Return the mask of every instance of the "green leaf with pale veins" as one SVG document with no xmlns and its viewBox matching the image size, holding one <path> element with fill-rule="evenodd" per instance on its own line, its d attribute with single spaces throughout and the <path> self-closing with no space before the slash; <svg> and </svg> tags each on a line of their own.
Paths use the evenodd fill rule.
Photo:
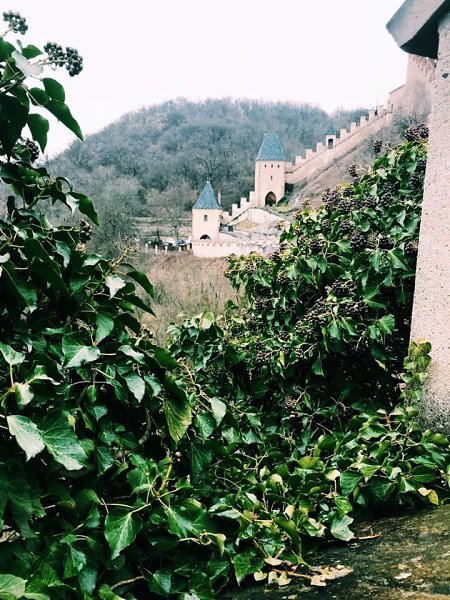
<svg viewBox="0 0 450 600">
<path fill-rule="evenodd" d="M 41 452 L 45 448 L 43 439 L 41 433 L 35 423 L 25 416 L 19 415 L 11 415 L 7 417 L 7 422 L 10 433 L 15 437 L 18 444 L 25 452 L 27 461 Z"/>
<path fill-rule="evenodd" d="M 87 560 L 86 555 L 80 550 L 76 548 L 71 544 L 68 547 L 64 560 L 64 578 L 69 578 L 78 575 L 83 568 L 86 564 Z"/>
<path fill-rule="evenodd" d="M 86 346 L 81 336 L 76 333 L 71 333 L 63 337 L 62 344 L 62 348 L 66 363 L 66 368 L 78 367 L 86 363 L 93 362 L 100 356 L 100 352 L 98 348 L 91 346 Z"/>
<path fill-rule="evenodd" d="M 246 576 L 261 570 L 264 566 L 264 562 L 262 558 L 258 556 L 255 550 L 249 549 L 242 553 L 236 555 L 233 559 L 233 563 L 237 582 L 239 585 Z"/>
<path fill-rule="evenodd" d="M 14 388 L 16 402 L 19 407 L 23 407 L 30 403 L 34 396 L 34 394 L 29 384 L 30 383 L 15 383 Z"/>
<path fill-rule="evenodd" d="M 7 363 L 11 366 L 17 365 L 22 363 L 25 358 L 25 354 L 16 351 L 8 345 L 0 343 L 0 351 L 4 358 Z"/>
<path fill-rule="evenodd" d="M 135 539 L 142 527 L 142 520 L 136 513 L 130 512 L 124 509 L 113 509 L 108 514 L 105 520 L 105 536 L 112 551 L 112 559 L 116 558 L 122 550 L 129 546 Z"/>
<path fill-rule="evenodd" d="M 135 372 L 133 371 L 129 373 L 122 376 L 126 383 L 128 388 L 135 398 L 139 401 L 144 397 L 145 391 L 145 381 Z"/>
<path fill-rule="evenodd" d="M 192 420 L 192 415 L 191 408 L 187 399 L 185 400 L 174 397 L 170 397 L 164 401 L 163 406 L 164 413 L 167 423 L 170 435 L 174 441 L 179 441 L 184 435 Z"/>
<path fill-rule="evenodd" d="M 6 574 L 0 574 L 0 600 L 12 600 L 19 599 L 23 597 L 25 592 L 25 586 L 28 581 L 14 575 Z"/>
<path fill-rule="evenodd" d="M 79 443 L 74 430 L 69 420 L 69 415 L 64 413 L 54 412 L 47 415 L 40 427 L 43 440 L 47 449 L 57 462 L 61 464 L 68 470 L 79 470 L 87 465 L 87 457 L 85 452 Z"/>
<path fill-rule="evenodd" d="M 100 313 L 100 312 L 96 314 L 95 325 L 96 325 L 95 336 L 95 341 L 97 344 L 107 337 L 111 333 L 114 328 L 114 321 L 111 316 L 105 313 Z"/>
<path fill-rule="evenodd" d="M 330 527 L 330 531 L 333 536 L 338 539 L 345 541 L 350 541 L 354 536 L 353 532 L 348 527 L 354 520 L 350 517 L 346 515 L 339 518 L 337 517 L 332 520 Z"/>
</svg>

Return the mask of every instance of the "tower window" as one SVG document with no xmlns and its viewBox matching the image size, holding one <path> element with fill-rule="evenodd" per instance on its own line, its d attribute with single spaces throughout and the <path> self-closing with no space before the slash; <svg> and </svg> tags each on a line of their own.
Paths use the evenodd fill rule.
<svg viewBox="0 0 450 600">
<path fill-rule="evenodd" d="M 280 165 L 278 163 L 277 167 L 280 168 Z"/>
<path fill-rule="evenodd" d="M 270 179 L 273 180 L 273 176 L 271 174 Z"/>
<path fill-rule="evenodd" d="M 273 164 L 272 163 L 271 168 L 273 168 Z"/>
<path fill-rule="evenodd" d="M 206 222 L 208 221 L 208 215 L 204 215 L 203 217 L 203 221 Z"/>
</svg>

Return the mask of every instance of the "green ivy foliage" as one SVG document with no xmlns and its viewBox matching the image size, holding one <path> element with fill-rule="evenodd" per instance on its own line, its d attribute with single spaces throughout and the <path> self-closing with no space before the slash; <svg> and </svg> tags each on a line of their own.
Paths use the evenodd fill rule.
<svg viewBox="0 0 450 600">
<path fill-rule="evenodd" d="M 430 345 L 419 340 L 408 349 L 420 215 L 426 157 L 426 128 L 422 126 L 407 132 L 408 141 L 378 157 L 368 172 L 358 171 L 351 182 L 324 192 L 322 208 L 300 211 L 291 224 L 282 224 L 280 251 L 267 258 L 256 255 L 231 258 L 226 274 L 234 286 L 245 293 L 244 308 L 231 306 L 221 318 L 208 313 L 186 320 L 182 326 L 172 327 L 172 351 L 183 363 L 193 390 L 205 395 L 205 407 L 197 406 L 187 451 L 192 472 L 195 468 L 216 513 L 219 509 L 238 522 L 239 553 L 232 558 L 237 580 L 253 572 L 256 579 L 283 583 L 302 572 L 300 566 L 320 538 L 328 536 L 345 541 L 352 539 L 353 517 L 366 516 L 374 510 L 439 503 L 448 498 L 450 459 L 446 437 L 420 428 L 417 422 L 417 408 L 430 359 Z M 212 420 L 206 401 L 223 408 Z"/>
<path fill-rule="evenodd" d="M 173 328 L 171 351 L 157 347 L 137 318 L 136 309 L 150 311 L 143 294 L 151 297 L 153 290 L 145 275 L 128 263 L 129 247 L 110 260 L 86 250 L 91 226 L 85 222 L 76 227 L 53 226 L 44 214 L 47 205 L 60 203 L 98 221 L 91 199 L 75 190 L 64 177 L 52 177 L 36 161 L 47 142 L 48 121 L 40 114 L 47 109 L 81 137 L 79 127 L 66 105 L 63 87 L 55 79 L 43 77 L 43 67 L 68 65 L 75 76 L 83 66 L 77 51 L 50 44 L 45 51 L 0 39 L 0 178 L 11 191 L 0 227 L 0 599 L 138 600 L 151 597 L 211 600 L 226 586 L 253 577 L 285 584 L 293 577 L 311 577 L 305 559 L 324 536 L 350 541 L 353 515 L 372 506 L 437 503 L 447 496 L 450 463 L 447 438 L 419 428 L 413 419 L 429 359 L 429 344 L 416 343 L 402 369 L 408 331 L 425 148 L 420 138 L 388 153 L 359 182 L 326 194 L 324 210 L 303 212 L 282 235 L 283 251 L 267 260 L 255 257 L 232 260 L 229 273 L 235 285 L 243 285 L 248 299 L 246 310 L 231 309 L 224 318 L 206 314 Z M 27 27 L 20 15 L 6 12 L 11 33 L 24 33 Z M 405 368 L 407 385 L 406 400 L 398 402 L 398 375 Z"/>
</svg>

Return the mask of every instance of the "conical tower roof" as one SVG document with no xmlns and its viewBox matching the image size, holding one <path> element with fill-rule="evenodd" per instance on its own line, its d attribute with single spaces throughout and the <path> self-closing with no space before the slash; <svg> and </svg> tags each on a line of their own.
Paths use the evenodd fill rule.
<svg viewBox="0 0 450 600">
<path fill-rule="evenodd" d="M 276 133 L 265 133 L 258 155 L 256 159 L 258 161 L 286 161 L 286 160 L 282 146 L 278 136 Z"/>
<path fill-rule="evenodd" d="M 193 207 L 193 209 L 211 210 L 212 209 L 222 210 L 222 207 L 218 203 L 213 189 L 209 180 L 208 179 L 201 193 Z"/>
</svg>

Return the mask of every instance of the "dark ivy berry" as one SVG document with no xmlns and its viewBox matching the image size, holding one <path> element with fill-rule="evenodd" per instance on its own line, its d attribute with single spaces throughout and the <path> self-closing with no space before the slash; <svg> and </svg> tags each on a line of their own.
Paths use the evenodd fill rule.
<svg viewBox="0 0 450 600">
<path fill-rule="evenodd" d="M 348 295 L 349 295 L 350 287 L 350 281 L 337 280 L 335 281 L 334 281 L 331 287 L 332 291 L 335 295 L 337 297 L 344 297 Z"/>
<path fill-rule="evenodd" d="M 351 164 L 348 169 L 348 171 L 351 177 L 355 178 L 358 176 L 357 171 L 357 165 L 355 164 Z"/>
<path fill-rule="evenodd" d="M 389 238 L 385 236 L 381 236 L 378 243 L 379 248 L 383 250 L 388 250 L 392 249 L 393 245 L 393 244 Z"/>
<path fill-rule="evenodd" d="M 410 256 L 414 256 L 417 254 L 418 248 L 418 244 L 416 241 L 412 241 L 405 244 L 404 251 L 405 255 Z"/>
<path fill-rule="evenodd" d="M 353 224 L 351 221 L 347 220 L 341 223 L 339 227 L 339 230 L 341 234 L 348 234 L 353 228 Z"/>
<path fill-rule="evenodd" d="M 27 149 L 30 154 L 30 161 L 33 162 L 39 157 L 39 149 L 36 143 L 29 139 L 25 139 L 25 145 Z"/>
<path fill-rule="evenodd" d="M 383 146 L 383 144 L 382 140 L 375 140 L 372 145 L 373 149 L 375 153 L 376 154 L 380 153 L 381 150 Z"/>
<path fill-rule="evenodd" d="M 310 241 L 309 246 L 311 252 L 316 253 L 320 252 L 322 248 L 322 241 L 317 238 Z"/>
<path fill-rule="evenodd" d="M 351 249 L 357 252 L 362 250 L 365 248 L 366 242 L 364 238 L 361 234 L 357 233 L 355 233 L 350 239 L 350 245 Z"/>
</svg>

